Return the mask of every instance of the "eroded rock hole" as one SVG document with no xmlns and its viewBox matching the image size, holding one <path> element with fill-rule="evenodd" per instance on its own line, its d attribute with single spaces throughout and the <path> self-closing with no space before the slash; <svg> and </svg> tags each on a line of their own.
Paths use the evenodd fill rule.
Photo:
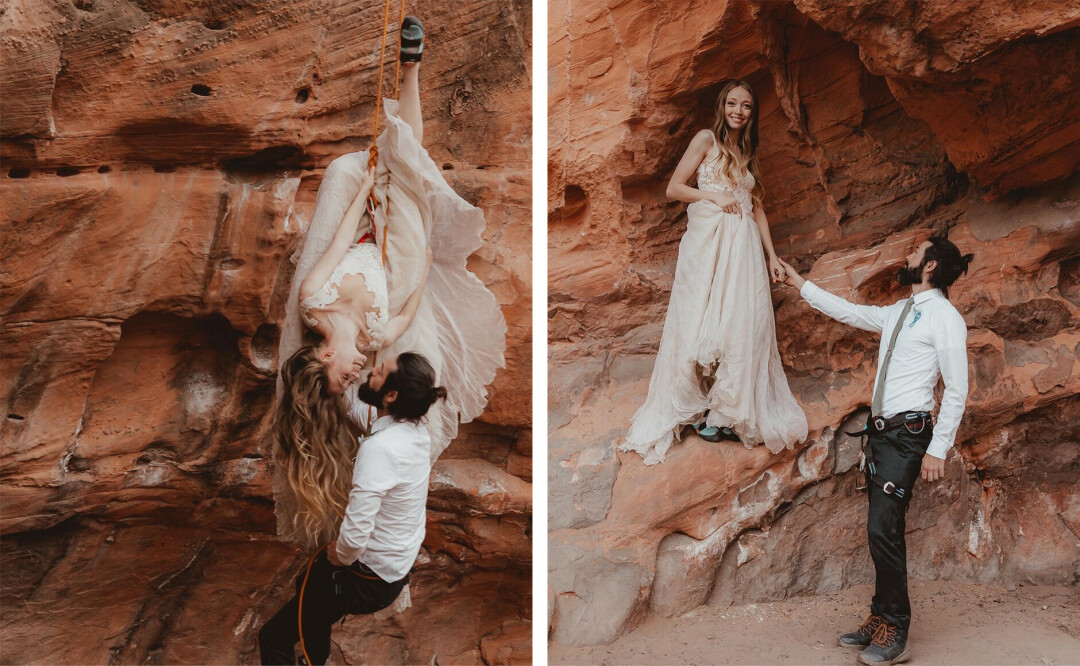
<svg viewBox="0 0 1080 666">
<path fill-rule="evenodd" d="M 8 177 L 14 179 L 28 178 L 30 175 L 30 170 L 25 168 L 13 168 L 9 170 Z"/>
<path fill-rule="evenodd" d="M 295 99 L 296 103 L 303 104 L 307 102 L 309 98 L 310 94 L 310 88 L 303 88 L 297 92 Z"/>
<path fill-rule="evenodd" d="M 227 319 L 218 314 L 203 318 L 185 318 L 165 313 L 143 312 L 122 323 L 120 338 L 111 356 L 100 366 L 89 393 L 80 444 L 90 451 L 99 449 L 139 451 L 154 460 L 164 459 L 189 460 L 205 447 L 207 436 L 221 426 L 222 414 L 235 413 L 230 406 L 241 358 L 237 345 L 240 334 L 231 327 Z"/>
<path fill-rule="evenodd" d="M 278 326 L 273 324 L 263 324 L 258 327 L 250 342 L 251 358 L 252 363 L 261 370 L 274 372 L 274 360 L 280 331 Z"/>
<path fill-rule="evenodd" d="M 577 226 L 584 222 L 589 208 L 589 200 L 587 195 L 581 187 L 576 185 L 568 185 L 564 191 L 564 204 L 549 215 L 549 224 L 562 224 L 570 226 Z"/>
<path fill-rule="evenodd" d="M 225 29 L 228 25 L 226 21 L 218 19 L 214 20 L 210 20 L 203 23 L 206 28 L 214 31 Z"/>
<path fill-rule="evenodd" d="M 450 163 L 445 163 L 441 166 L 443 170 L 453 170 L 453 165 Z"/>
<path fill-rule="evenodd" d="M 12 420 L 21 421 L 25 419 L 25 417 L 21 415 L 12 413 L 8 413 L 10 414 L 7 414 L 7 418 Z"/>
<path fill-rule="evenodd" d="M 202 84 L 196 84 L 191 87 L 191 93 L 201 96 L 207 96 L 211 95 L 211 90 L 209 86 Z"/>
<path fill-rule="evenodd" d="M 111 167 L 107 165 L 101 165 L 97 170 L 98 173 L 103 174 L 111 172 Z"/>
<path fill-rule="evenodd" d="M 1058 288 L 1061 295 L 1075 305 L 1080 306 L 1080 258 L 1067 261 L 1061 263 Z"/>
<path fill-rule="evenodd" d="M 80 169 L 76 167 L 67 166 L 61 167 L 56 170 L 56 175 L 60 177 L 67 177 L 77 175 L 80 173 Z"/>
<path fill-rule="evenodd" d="M 73 455 L 69 458 L 67 460 L 65 464 L 65 470 L 69 472 L 85 472 L 90 470 L 91 466 L 90 461 L 83 457 Z"/>
<path fill-rule="evenodd" d="M 160 165 L 155 165 L 153 169 L 155 173 L 171 173 L 175 172 L 177 168 L 175 165 L 167 164 L 158 164 Z"/>
</svg>

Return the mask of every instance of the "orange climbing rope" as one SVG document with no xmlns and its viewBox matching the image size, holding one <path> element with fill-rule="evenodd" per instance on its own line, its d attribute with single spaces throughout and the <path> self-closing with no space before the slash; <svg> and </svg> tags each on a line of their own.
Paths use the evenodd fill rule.
<svg viewBox="0 0 1080 666">
<path fill-rule="evenodd" d="M 382 88 L 383 84 L 386 40 L 389 26 L 389 13 L 391 0 L 386 0 L 384 12 L 384 22 L 380 55 L 379 78 L 372 134 L 373 139 L 369 154 L 369 168 L 374 170 L 378 163 L 378 149 L 376 142 L 378 135 L 378 128 L 382 102 Z M 386 264 L 388 224 L 389 218 L 386 214 L 387 223 L 383 231 L 383 244 L 381 256 L 382 264 Z M 395 100 L 398 96 L 400 75 L 400 56 L 396 65 L 394 94 Z M 374 189 L 369 195 L 369 201 L 372 212 L 380 205 L 375 197 Z M 404 22 L 405 12 L 405 0 L 401 0 L 400 22 Z M 372 215 L 372 224 L 374 228 L 374 215 Z"/>
</svg>

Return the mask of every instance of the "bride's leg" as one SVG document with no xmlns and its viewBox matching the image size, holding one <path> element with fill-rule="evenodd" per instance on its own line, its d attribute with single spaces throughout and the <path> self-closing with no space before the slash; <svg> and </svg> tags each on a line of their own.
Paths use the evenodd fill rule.
<svg viewBox="0 0 1080 666">
<path fill-rule="evenodd" d="M 418 74 L 419 63 L 403 65 L 404 73 L 400 91 L 399 106 L 399 112 L 401 117 L 412 129 L 414 136 L 419 143 L 423 144 L 423 127 L 422 112 L 419 94 Z"/>
</svg>

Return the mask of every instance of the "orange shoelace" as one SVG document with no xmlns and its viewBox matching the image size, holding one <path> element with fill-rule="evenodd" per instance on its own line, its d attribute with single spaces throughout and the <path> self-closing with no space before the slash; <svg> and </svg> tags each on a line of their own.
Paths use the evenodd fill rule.
<svg viewBox="0 0 1080 666">
<path fill-rule="evenodd" d="M 878 625 L 883 623 L 882 617 L 875 615 L 871 615 L 867 619 L 858 629 L 858 634 L 873 635 Z"/>
<path fill-rule="evenodd" d="M 884 649 L 894 642 L 898 633 L 896 628 L 884 622 L 882 622 L 874 632 L 872 639 L 871 645 L 875 645 Z"/>
</svg>

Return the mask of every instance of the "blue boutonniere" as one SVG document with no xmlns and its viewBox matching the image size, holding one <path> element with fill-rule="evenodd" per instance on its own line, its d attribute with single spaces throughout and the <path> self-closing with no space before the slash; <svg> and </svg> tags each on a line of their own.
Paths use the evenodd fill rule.
<svg viewBox="0 0 1080 666">
<path fill-rule="evenodd" d="M 909 328 L 913 327 L 918 320 L 920 319 L 921 315 L 921 311 L 915 309 L 914 316 L 912 320 L 908 325 Z"/>
</svg>

